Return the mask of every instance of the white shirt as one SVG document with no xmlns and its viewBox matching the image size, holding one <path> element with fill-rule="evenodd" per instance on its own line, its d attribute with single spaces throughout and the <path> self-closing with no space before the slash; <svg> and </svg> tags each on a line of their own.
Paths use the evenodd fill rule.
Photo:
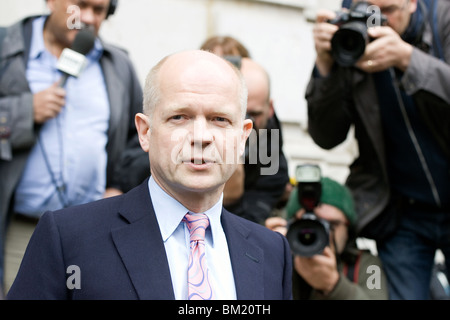
<svg viewBox="0 0 450 320">
<path fill-rule="evenodd" d="M 167 255 L 175 299 L 180 300 L 186 300 L 188 296 L 188 263 L 190 251 L 190 244 L 189 231 L 186 225 L 182 220 L 189 210 L 163 190 L 159 186 L 151 176 L 148 185 L 156 216 L 164 243 L 166 254 Z M 221 300 L 236 300 L 236 293 L 234 279 L 226 237 L 221 224 L 222 203 L 223 195 L 218 202 L 211 208 L 204 213 L 208 216 L 210 223 L 210 227 L 206 229 L 205 242 L 207 264 L 211 279 L 211 285 L 216 299 Z"/>
</svg>

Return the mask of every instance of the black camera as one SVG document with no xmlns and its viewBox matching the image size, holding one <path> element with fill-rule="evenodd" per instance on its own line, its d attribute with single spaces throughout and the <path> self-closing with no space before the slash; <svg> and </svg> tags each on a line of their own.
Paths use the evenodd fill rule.
<svg viewBox="0 0 450 320">
<path fill-rule="evenodd" d="M 314 208 L 319 204 L 322 190 L 321 179 L 321 173 L 320 168 L 316 165 L 307 164 L 297 166 L 296 173 L 298 196 L 298 201 L 305 210 L 305 212 L 300 219 L 293 218 L 293 221 L 289 225 L 286 237 L 294 254 L 307 257 L 322 253 L 324 249 L 329 243 L 329 234 L 330 224 L 325 220 L 321 219 L 314 214 Z"/>
<path fill-rule="evenodd" d="M 335 33 L 331 41 L 332 55 L 336 62 L 343 67 L 349 67 L 354 65 L 364 53 L 367 44 L 370 40 L 367 32 L 368 27 L 386 25 L 387 23 L 387 17 L 381 13 L 380 8 L 373 5 L 365 1 L 358 1 L 352 5 L 348 12 L 344 11 L 338 12 L 337 17 L 327 22 L 339 26 L 339 28 Z"/>
</svg>

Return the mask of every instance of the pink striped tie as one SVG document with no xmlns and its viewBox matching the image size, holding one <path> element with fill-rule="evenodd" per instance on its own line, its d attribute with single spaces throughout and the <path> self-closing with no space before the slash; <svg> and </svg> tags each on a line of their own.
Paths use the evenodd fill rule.
<svg viewBox="0 0 450 320">
<path fill-rule="evenodd" d="M 190 248 L 191 250 L 189 258 L 188 275 L 188 300 L 209 300 L 213 299 L 213 294 L 210 283 L 205 254 L 205 245 L 204 241 L 205 237 L 205 232 L 209 224 L 208 218 L 205 214 L 187 213 L 183 220 L 187 225 L 190 235 Z"/>
</svg>

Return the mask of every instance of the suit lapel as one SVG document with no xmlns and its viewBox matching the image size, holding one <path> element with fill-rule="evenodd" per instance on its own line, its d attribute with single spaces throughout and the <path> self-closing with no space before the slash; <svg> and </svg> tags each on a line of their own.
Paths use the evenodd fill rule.
<svg viewBox="0 0 450 320">
<path fill-rule="evenodd" d="M 264 254 L 262 249 L 248 240 L 251 232 L 248 228 L 239 223 L 237 217 L 225 210 L 222 211 L 222 224 L 227 239 L 230 256 L 236 288 L 237 299 L 242 300 L 259 300 L 264 299 L 263 272 Z"/>
<path fill-rule="evenodd" d="M 112 230 L 112 239 L 123 262 L 140 299 L 147 300 L 170 300 L 175 299 L 166 252 L 149 194 L 146 181 L 138 187 L 126 194 L 126 198 L 118 212 L 127 222 L 126 225 Z M 234 277 L 238 300 L 259 300 L 264 299 L 263 272 L 264 254 L 262 249 L 249 241 L 251 230 L 242 225 L 237 217 L 223 209 L 221 220 L 227 240 Z"/>
<path fill-rule="evenodd" d="M 174 296 L 169 267 L 162 238 L 160 232 L 149 194 L 146 180 L 143 184 L 126 194 L 126 198 L 119 213 L 127 220 L 128 224 L 122 227 L 118 228 L 112 230 L 112 238 L 130 277 L 140 299 L 151 300 L 165 299 L 164 300 L 174 299 Z"/>
</svg>

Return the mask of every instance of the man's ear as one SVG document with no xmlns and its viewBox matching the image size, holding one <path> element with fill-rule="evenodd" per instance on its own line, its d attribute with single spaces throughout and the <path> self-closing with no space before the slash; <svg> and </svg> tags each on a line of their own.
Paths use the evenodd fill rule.
<svg viewBox="0 0 450 320">
<path fill-rule="evenodd" d="M 141 147 L 145 152 L 149 152 L 149 140 L 150 128 L 148 116 L 147 116 L 142 113 L 137 113 L 135 117 L 135 125 L 139 136 L 139 140 Z"/>
<path fill-rule="evenodd" d="M 243 155 L 245 151 L 245 145 L 248 138 L 253 128 L 253 124 L 252 120 L 248 119 L 245 119 L 243 122 L 243 128 L 241 144 L 240 149 L 240 154 Z"/>
<path fill-rule="evenodd" d="M 50 11 L 53 12 L 55 8 L 54 6 L 55 4 L 54 5 L 54 0 L 46 0 L 46 4 Z"/>
<path fill-rule="evenodd" d="M 273 99 L 270 99 L 269 102 L 269 116 L 268 118 L 274 117 L 273 116 L 275 112 L 274 106 Z"/>
</svg>

